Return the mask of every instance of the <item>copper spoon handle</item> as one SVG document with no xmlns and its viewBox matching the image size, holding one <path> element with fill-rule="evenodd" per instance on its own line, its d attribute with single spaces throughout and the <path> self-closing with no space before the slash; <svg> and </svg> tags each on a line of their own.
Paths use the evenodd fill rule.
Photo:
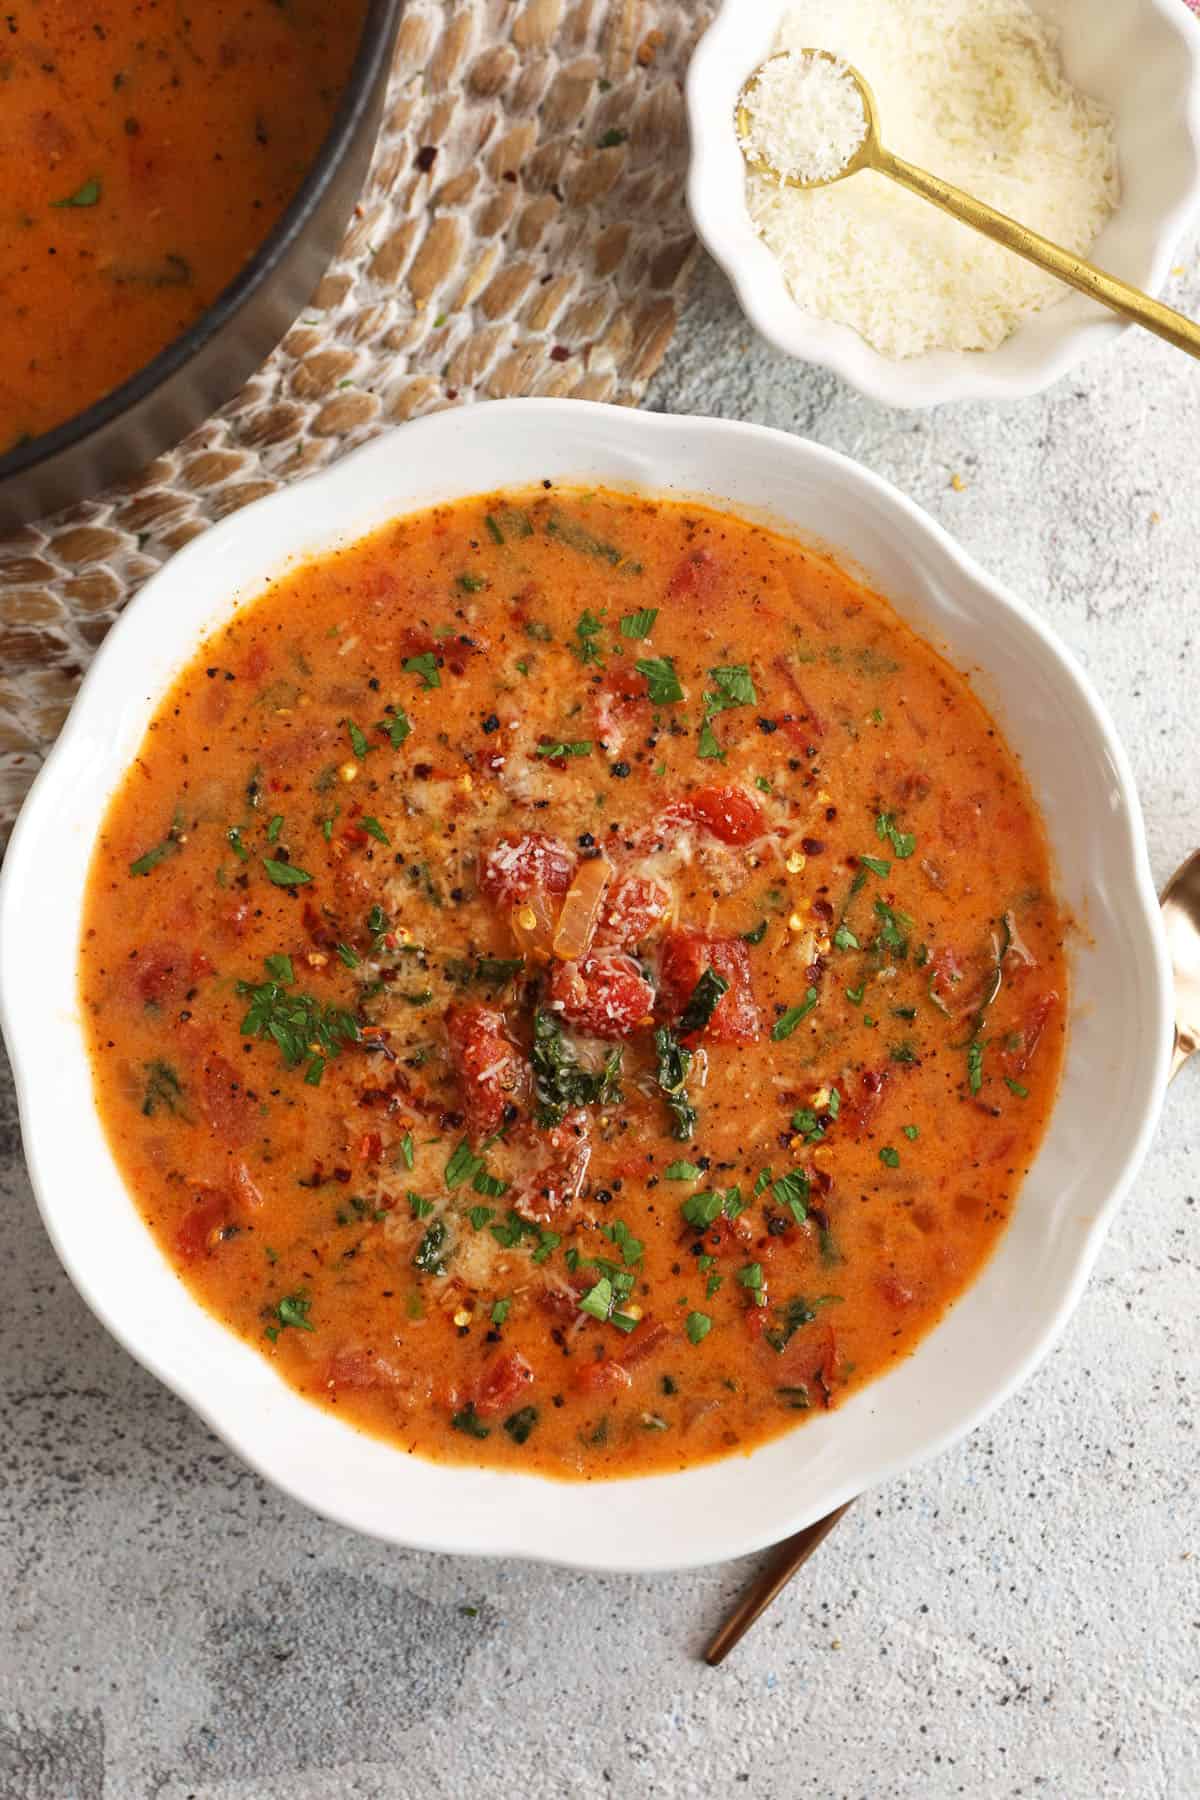
<svg viewBox="0 0 1200 1800">
<path fill-rule="evenodd" d="M 767 1567 L 747 1592 L 737 1607 L 713 1637 L 704 1654 L 704 1659 L 711 1667 L 719 1665 L 797 1571 L 815 1551 L 853 1503 L 849 1501 L 778 1545 Z"/>
</svg>

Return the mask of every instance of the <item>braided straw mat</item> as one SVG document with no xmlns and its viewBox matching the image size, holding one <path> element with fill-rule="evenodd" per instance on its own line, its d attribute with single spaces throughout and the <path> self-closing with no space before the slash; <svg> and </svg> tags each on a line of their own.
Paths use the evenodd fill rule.
<svg viewBox="0 0 1200 1800">
<path fill-rule="evenodd" d="M 0 838 L 57 733 L 89 659 L 126 601 L 166 558 L 214 521 L 332 460 L 394 423 L 461 401 L 529 394 L 636 403 L 668 347 L 695 250 L 683 205 L 686 135 L 681 84 L 688 57 L 707 16 L 699 0 L 409 0 L 401 27 L 383 128 L 367 186 L 342 248 L 301 320 L 234 402 L 130 482 L 96 500 L 0 539 Z"/>
</svg>

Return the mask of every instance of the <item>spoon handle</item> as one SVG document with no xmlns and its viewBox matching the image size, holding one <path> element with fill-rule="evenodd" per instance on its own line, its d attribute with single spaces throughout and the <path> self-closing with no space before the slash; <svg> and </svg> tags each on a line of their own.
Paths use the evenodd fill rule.
<svg viewBox="0 0 1200 1800">
<path fill-rule="evenodd" d="M 1093 265 L 940 178 L 909 163 L 879 145 L 868 165 L 1088 296 L 1194 356 L 1200 357 L 1200 326 L 1177 311 Z"/>
</svg>

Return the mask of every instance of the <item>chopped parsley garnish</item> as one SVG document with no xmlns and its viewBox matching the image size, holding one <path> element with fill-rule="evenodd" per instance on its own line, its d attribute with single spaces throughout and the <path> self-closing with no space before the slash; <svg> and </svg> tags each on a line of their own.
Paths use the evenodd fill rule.
<svg viewBox="0 0 1200 1800">
<path fill-rule="evenodd" d="M 444 1220 L 435 1219 L 426 1230 L 413 1257 L 413 1264 L 423 1272 L 440 1276 L 445 1274 L 449 1232 Z"/>
<path fill-rule="evenodd" d="M 742 664 L 716 667 L 709 670 L 716 687 L 716 692 L 705 692 L 706 717 L 710 718 L 719 712 L 738 706 L 757 704 L 757 695 L 748 665 Z"/>
<path fill-rule="evenodd" d="M 490 1434 L 490 1428 L 482 1423 L 477 1414 L 474 1402 L 469 1402 L 466 1407 L 451 1416 L 451 1427 L 478 1440 L 486 1439 Z"/>
<path fill-rule="evenodd" d="M 1029 1098 L 1029 1089 L 1021 1083 L 1008 1076 L 1004 1077 L 1005 1084 L 1012 1093 L 1018 1098 L 1025 1099 Z"/>
<path fill-rule="evenodd" d="M 669 657 L 637 658 L 635 668 L 647 681 L 649 698 L 654 705 L 676 704 L 684 699 L 684 693 L 676 672 L 673 659 Z"/>
<path fill-rule="evenodd" d="M 377 841 L 390 848 L 390 840 L 384 829 L 377 819 L 372 816 L 363 816 L 359 821 L 360 828 Z"/>
<path fill-rule="evenodd" d="M 899 1153 L 893 1146 L 885 1146 L 879 1150 L 879 1159 L 888 1167 L 894 1169 L 900 1167 L 900 1158 Z"/>
<path fill-rule="evenodd" d="M 707 719 L 702 724 L 699 731 L 697 755 L 700 759 L 724 761 L 727 753 L 721 747 Z"/>
<path fill-rule="evenodd" d="M 889 1052 L 890 1058 L 893 1062 L 910 1065 L 915 1064 L 919 1059 L 911 1041 L 903 1040 L 892 1045 Z"/>
<path fill-rule="evenodd" d="M 173 1116 L 186 1121 L 190 1118 L 184 1102 L 184 1088 L 179 1076 L 171 1064 L 161 1060 L 155 1060 L 145 1064 L 146 1079 L 141 1110 L 144 1116 L 153 1117 L 160 1107 Z"/>
<path fill-rule="evenodd" d="M 446 1165 L 443 1178 L 447 1189 L 452 1191 L 466 1180 L 472 1178 L 483 1166 L 483 1159 L 475 1155 L 466 1139 L 462 1139 L 451 1155 Z"/>
<path fill-rule="evenodd" d="M 276 978 L 261 984 L 239 981 L 235 991 L 250 1002 L 239 1029 L 244 1037 L 270 1038 L 278 1046 L 287 1067 L 296 1067 L 308 1057 L 321 1061 L 338 1055 L 346 1043 L 359 1043 L 362 1033 L 352 1012 L 326 1004 L 303 992 L 286 992 L 287 980 Z M 278 966 L 289 958 L 272 958 Z"/>
<path fill-rule="evenodd" d="M 601 1070 L 593 1071 L 579 1067 L 563 1037 L 561 1022 L 556 1015 L 540 1008 L 534 1016 L 531 1062 L 534 1076 L 537 1123 L 546 1126 L 559 1124 L 567 1111 L 575 1106 L 611 1103 L 620 1099 L 621 1048 L 611 1051 Z"/>
<path fill-rule="evenodd" d="M 800 1022 L 812 1012 L 817 1003 L 818 996 L 816 987 L 809 986 L 803 1002 L 786 1010 L 776 1022 L 772 1030 L 772 1039 L 777 1042 L 785 1040 L 793 1033 Z"/>
<path fill-rule="evenodd" d="M 431 690 L 440 687 L 441 681 L 436 654 L 431 651 L 409 657 L 403 661 L 402 667 L 405 672 L 419 676 L 423 690 Z"/>
<path fill-rule="evenodd" d="M 536 747 L 535 755 L 549 759 L 588 756 L 593 751 L 593 742 L 589 740 L 563 741 L 543 742 Z"/>
<path fill-rule="evenodd" d="M 698 1115 L 687 1094 L 686 1085 L 692 1062 L 692 1053 L 681 1046 L 674 1032 L 665 1026 L 655 1030 L 654 1038 L 657 1061 L 656 1075 L 658 1084 L 664 1095 L 673 1120 L 673 1137 L 682 1142 L 691 1140 L 695 1134 Z"/>
<path fill-rule="evenodd" d="M 402 707 L 394 706 L 386 717 L 377 722 L 375 729 L 384 732 L 388 737 L 393 749 L 398 750 L 412 732 L 411 722 Z"/>
<path fill-rule="evenodd" d="M 909 916 L 892 908 L 880 899 L 875 899 L 874 910 L 881 923 L 877 938 L 878 944 L 892 952 L 899 960 L 904 960 L 908 953 L 908 932 L 912 929 L 913 921 Z"/>
<path fill-rule="evenodd" d="M 408 1131 L 401 1139 L 399 1147 L 401 1158 L 406 1169 L 412 1170 L 415 1160 L 415 1147 L 412 1132 Z"/>
<path fill-rule="evenodd" d="M 467 593 L 477 593 L 488 586 L 487 578 L 474 572 L 462 572 L 457 578 L 458 586 Z"/>
<path fill-rule="evenodd" d="M 664 1172 L 664 1178 L 670 1180 L 681 1180 L 685 1181 L 697 1179 L 702 1172 L 697 1164 L 684 1160 L 679 1160 L 667 1166 Z"/>
<path fill-rule="evenodd" d="M 520 1409 L 503 1421 L 503 1428 L 516 1445 L 522 1445 L 526 1442 L 538 1421 L 538 1412 L 536 1407 L 531 1405 Z"/>
<path fill-rule="evenodd" d="M 274 1316 L 278 1323 L 278 1329 L 293 1328 L 311 1333 L 315 1331 L 315 1327 L 309 1318 L 311 1300 L 302 1290 L 294 1294 L 283 1296 L 274 1308 Z"/>
<path fill-rule="evenodd" d="M 281 887 L 295 887 L 309 883 L 314 879 L 311 874 L 296 865 L 271 858 L 263 858 L 263 866 L 272 883 Z"/>
<path fill-rule="evenodd" d="M 900 831 L 892 814 L 884 813 L 877 816 L 875 823 L 876 836 L 880 839 L 890 843 L 896 857 L 901 860 L 911 857 L 915 850 L 916 844 L 915 836 Z"/>
<path fill-rule="evenodd" d="M 550 515 L 546 523 L 546 533 L 579 553 L 594 556 L 615 566 L 623 560 L 623 554 L 617 547 L 595 537 L 576 521 L 556 512 Z"/>
<path fill-rule="evenodd" d="M 684 1219 L 696 1228 L 705 1229 L 721 1215 L 723 1206 L 723 1196 L 718 1190 L 691 1195 L 682 1204 L 681 1209 Z"/>
<path fill-rule="evenodd" d="M 810 1184 L 807 1174 L 801 1169 L 793 1169 L 771 1183 L 772 1194 L 777 1201 L 789 1211 L 797 1224 L 803 1223 L 807 1215 L 807 1202 L 810 1191 Z"/>
<path fill-rule="evenodd" d="M 601 1276 L 597 1281 L 579 1301 L 580 1310 L 601 1321 L 607 1321 L 612 1310 L 614 1297 L 612 1283 L 606 1276 Z"/>
<path fill-rule="evenodd" d="M 467 1216 L 473 1230 L 480 1231 L 488 1224 L 494 1215 L 494 1211 L 490 1206 L 472 1206 L 468 1211 Z"/>
<path fill-rule="evenodd" d="M 853 1004 L 858 1005 L 862 1003 L 865 992 L 865 984 L 861 984 L 856 988 L 846 988 L 845 993 L 846 999 Z"/>
<path fill-rule="evenodd" d="M 264 964 L 273 980 L 285 984 L 291 984 L 294 980 L 294 970 L 291 957 L 283 953 L 268 955 L 264 960 Z"/>
<path fill-rule="evenodd" d="M 885 878 L 890 874 L 891 866 L 890 861 L 865 854 L 860 854 L 858 860 L 861 865 L 880 878 Z"/>
<path fill-rule="evenodd" d="M 690 1342 L 694 1345 L 699 1344 L 712 1328 L 712 1318 L 699 1311 L 692 1311 L 688 1314 L 685 1324 L 685 1329 Z"/>
<path fill-rule="evenodd" d="M 427 1217 L 435 1210 L 435 1202 L 409 1190 L 407 1196 L 412 1216 L 416 1219 Z"/>
<path fill-rule="evenodd" d="M 511 1309 L 512 1301 L 508 1296 L 496 1301 L 491 1308 L 490 1317 L 491 1323 L 497 1327 L 503 1325 Z"/>
<path fill-rule="evenodd" d="M 71 194 L 59 200 L 51 202 L 51 206 L 58 209 L 69 208 L 90 208 L 98 203 L 102 194 L 102 185 L 99 177 L 91 177 Z"/>
<path fill-rule="evenodd" d="M 370 747 L 365 735 L 355 722 L 348 720 L 346 722 L 347 731 L 353 752 L 356 758 L 361 761 L 369 754 Z"/>
<path fill-rule="evenodd" d="M 919 1128 L 914 1124 L 908 1124 L 902 1127 L 903 1133 L 910 1141 L 915 1141 L 919 1136 Z"/>
<path fill-rule="evenodd" d="M 573 651 L 583 665 L 603 665 L 603 657 L 597 640 L 603 628 L 603 619 L 592 613 L 589 608 L 584 610 L 576 624 L 575 629 L 576 644 L 572 646 Z"/>
<path fill-rule="evenodd" d="M 760 1296 L 764 1286 L 764 1275 L 761 1263 L 755 1262 L 745 1266 L 736 1272 L 738 1283 Z"/>
<path fill-rule="evenodd" d="M 182 848 L 181 834 L 183 827 L 182 820 L 177 816 L 165 838 L 129 865 L 129 871 L 132 876 L 141 876 L 146 875 L 168 857 L 178 853 Z"/>
<path fill-rule="evenodd" d="M 624 615 L 620 622 L 620 631 L 622 636 L 635 641 L 648 638 L 652 630 L 658 615 L 658 608 L 646 608 Z"/>
<path fill-rule="evenodd" d="M 248 861 L 250 854 L 241 841 L 241 833 L 246 828 L 239 826 L 229 827 L 226 833 L 226 838 L 235 855 L 242 861 Z"/>
<path fill-rule="evenodd" d="M 702 973 L 685 1006 L 676 1026 L 677 1037 L 684 1038 L 699 1034 L 709 1023 L 718 1004 L 729 988 L 729 982 L 709 967 Z"/>
<path fill-rule="evenodd" d="M 984 1046 L 983 1040 L 976 1038 L 967 1045 L 967 1067 L 969 1088 L 972 1093 L 978 1093 L 982 1087 Z"/>
<path fill-rule="evenodd" d="M 768 925 L 767 919 L 763 918 L 758 925 L 748 932 L 742 934 L 742 941 L 752 945 L 759 945 L 765 937 Z"/>
<path fill-rule="evenodd" d="M 281 835 L 284 825 L 284 815 L 274 815 L 268 824 L 266 834 L 268 842 L 275 843 Z"/>
<path fill-rule="evenodd" d="M 838 926 L 833 937 L 833 944 L 837 949 L 842 950 L 856 949 L 860 948 L 859 940 L 843 921 Z M 861 1000 L 861 989 L 858 996 Z"/>
<path fill-rule="evenodd" d="M 352 969 L 360 966 L 360 959 L 358 955 L 350 946 L 339 942 L 335 947 L 336 954 L 345 966 Z"/>
</svg>

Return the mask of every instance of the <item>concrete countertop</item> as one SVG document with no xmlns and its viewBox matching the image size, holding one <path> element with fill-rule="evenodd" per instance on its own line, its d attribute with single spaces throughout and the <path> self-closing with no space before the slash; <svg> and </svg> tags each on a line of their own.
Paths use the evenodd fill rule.
<svg viewBox="0 0 1200 1800">
<path fill-rule="evenodd" d="M 6 1233 L 0 1286 L 0 1800 L 435 1800 L 441 1796 L 757 1796 L 759 1800 L 1043 1796 L 1068 1800 L 1200 1794 L 1200 1461 L 1194 1396 L 1199 1383 L 1197 1071 L 1172 1090 L 1159 1136 L 1064 1340 L 1032 1384 L 985 1427 L 928 1469 L 866 1497 L 724 1669 L 710 1672 L 696 1655 L 755 1563 L 658 1578 L 598 1577 L 392 1551 L 314 1519 L 264 1486 L 103 1333 L 62 1275 L 31 1205 L 8 1083 L 0 1089 L 0 1189 Z M 898 484 L 1053 621 L 1100 686 L 1133 758 L 1159 880 L 1200 840 L 1200 769 L 1195 758 L 1200 372 L 1175 351 L 1136 333 L 1040 399 L 904 415 L 868 404 L 830 376 L 790 364 L 754 341 L 721 278 L 704 269 L 650 405 L 769 422 L 847 452 Z M 1193 247 L 1169 297 L 1200 316 L 1200 276 Z"/>
</svg>

